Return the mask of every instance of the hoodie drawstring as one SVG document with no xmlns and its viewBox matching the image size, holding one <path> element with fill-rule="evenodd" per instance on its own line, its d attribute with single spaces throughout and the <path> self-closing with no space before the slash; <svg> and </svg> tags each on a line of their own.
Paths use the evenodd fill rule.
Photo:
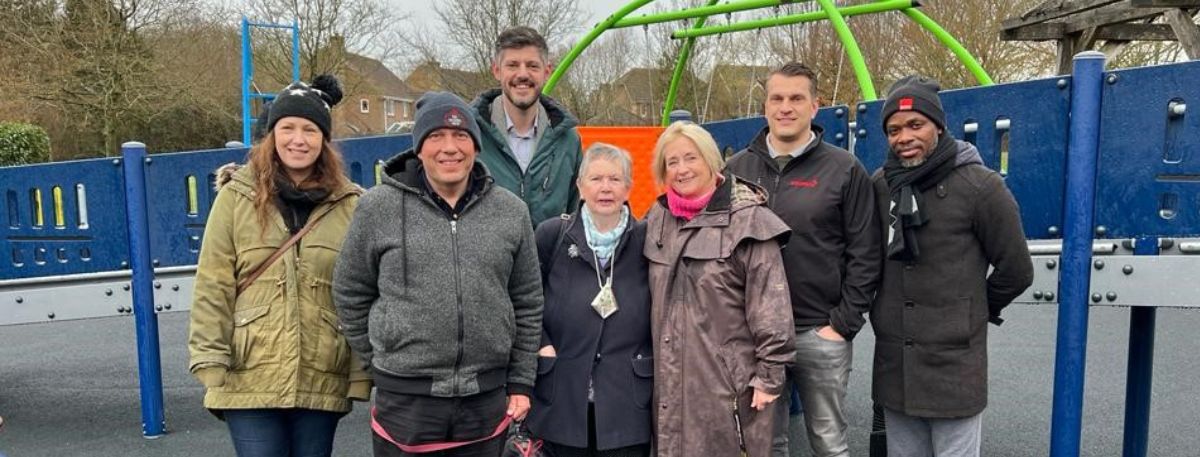
<svg viewBox="0 0 1200 457">
<path fill-rule="evenodd" d="M 403 275 L 402 282 L 404 293 L 407 293 L 407 281 L 409 274 L 409 268 L 407 260 L 407 225 L 406 196 L 407 192 L 401 191 L 401 199 L 402 245 L 402 261 Z"/>
</svg>

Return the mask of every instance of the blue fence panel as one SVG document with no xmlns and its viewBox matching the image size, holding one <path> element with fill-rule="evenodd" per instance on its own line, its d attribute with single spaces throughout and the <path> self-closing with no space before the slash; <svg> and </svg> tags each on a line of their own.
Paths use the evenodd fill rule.
<svg viewBox="0 0 1200 457">
<path fill-rule="evenodd" d="M 185 152 L 153 155 L 146 167 L 147 187 L 152 196 L 148 210 L 151 238 L 151 255 L 157 267 L 192 265 L 197 261 L 204 228 L 215 194 L 213 184 L 216 168 L 229 162 L 245 163 L 247 154 L 247 148 L 236 148 Z M 406 149 L 411 145 L 411 135 L 355 138 L 337 141 L 336 145 L 343 153 L 347 172 L 354 182 L 366 187 L 375 185 L 375 164 Z"/>
<path fill-rule="evenodd" d="M 722 152 L 735 153 L 746 147 L 762 128 L 767 125 L 765 118 L 761 116 L 714 122 L 702 124 L 713 136 Z M 823 140 L 829 143 L 847 149 L 848 141 L 848 107 L 841 105 L 820 108 L 814 123 L 823 129 Z"/>
<path fill-rule="evenodd" d="M 1006 173 L 1006 183 L 1020 204 L 1024 229 L 1027 237 L 1037 239 L 1061 237 L 1062 222 L 1064 161 L 1067 141 L 1070 101 L 1069 78 L 1054 78 L 1016 83 L 941 92 L 944 108 L 947 114 L 947 128 L 955 137 L 975 144 L 988 167 Z M 882 100 L 860 104 L 858 108 L 855 152 L 871 173 L 883 165 L 888 149 L 886 136 L 883 132 L 881 117 Z M 1001 163 L 1006 154 L 1007 162 Z"/>
<path fill-rule="evenodd" d="M 89 160 L 0 168 L 0 206 L 4 207 L 3 236 L 0 240 L 0 280 L 116 270 L 127 267 L 127 230 L 124 211 L 123 179 L 119 159 L 92 159 Z"/>
<path fill-rule="evenodd" d="M 1200 76 L 1200 62 L 1193 62 L 1115 71 L 1106 76 L 1102 114 L 1099 167 L 1095 223 L 1108 229 L 1104 237 L 1191 236 L 1200 234 Z M 1189 110 L 1173 113 L 1168 110 L 1181 104 L 1191 105 Z"/>
<path fill-rule="evenodd" d="M 375 172 L 377 164 L 412 147 L 412 135 L 388 135 L 382 136 L 365 137 L 343 140 L 337 143 L 344 157 L 347 172 L 353 181 L 366 188 L 370 188 L 377 183 L 375 179 Z"/>
<path fill-rule="evenodd" d="M 158 267 L 194 265 L 197 260 L 205 222 L 215 196 L 214 186 L 215 172 L 219 166 L 232 162 L 243 163 L 246 157 L 247 148 L 236 148 L 157 154 L 148 157 L 145 169 L 147 191 L 149 196 L 147 212 L 150 237 L 150 251 L 153 264 Z"/>
</svg>

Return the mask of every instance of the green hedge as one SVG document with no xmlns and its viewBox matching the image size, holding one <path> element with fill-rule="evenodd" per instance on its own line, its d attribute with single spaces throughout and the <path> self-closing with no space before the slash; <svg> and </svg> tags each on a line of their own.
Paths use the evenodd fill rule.
<svg viewBox="0 0 1200 457">
<path fill-rule="evenodd" d="M 50 155 L 50 147 L 48 135 L 41 127 L 30 124 L 11 122 L 2 122 L 0 126 L 0 166 L 7 166 L 39 163 L 49 161 Z"/>
</svg>

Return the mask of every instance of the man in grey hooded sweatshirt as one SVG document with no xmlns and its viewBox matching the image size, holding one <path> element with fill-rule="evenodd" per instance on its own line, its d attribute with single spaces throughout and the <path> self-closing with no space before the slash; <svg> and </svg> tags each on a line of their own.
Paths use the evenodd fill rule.
<svg viewBox="0 0 1200 457">
<path fill-rule="evenodd" d="M 898 80 L 890 91 L 881 115 L 889 146 L 887 162 L 873 177 L 887 240 L 883 280 L 869 315 L 876 335 L 873 373 L 873 400 L 885 410 L 888 457 L 963 457 L 980 455 L 981 414 L 987 403 L 987 323 L 1001 325 L 1000 312 L 1032 283 L 1033 270 L 1016 202 L 999 174 L 985 167 L 977 150 L 969 143 L 955 140 L 947 129 L 937 82 L 917 75 Z"/>
<path fill-rule="evenodd" d="M 484 166 L 476 160 L 481 134 L 473 112 L 460 98 L 446 92 L 431 92 L 418 100 L 414 133 L 414 148 L 385 162 L 381 184 L 369 190 L 359 202 L 334 271 L 334 299 L 344 333 L 351 347 L 369 362 L 377 389 L 373 419 L 375 456 L 408 456 L 431 444 L 473 442 L 437 455 L 457 456 L 497 456 L 501 449 L 506 415 L 520 421 L 529 409 L 541 331 L 543 296 L 533 230 L 526 204 L 510 192 L 495 185 Z"/>
</svg>

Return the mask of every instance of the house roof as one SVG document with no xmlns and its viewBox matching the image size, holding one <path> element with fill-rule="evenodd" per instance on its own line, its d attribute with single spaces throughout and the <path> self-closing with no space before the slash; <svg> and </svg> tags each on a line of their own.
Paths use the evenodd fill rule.
<svg viewBox="0 0 1200 457">
<path fill-rule="evenodd" d="M 496 83 L 489 74 L 442 67 L 439 61 L 428 61 L 419 65 L 407 76 L 406 81 L 412 89 L 423 92 L 439 90 L 453 92 L 468 100 L 474 97 L 480 92 L 496 85 Z"/>
<path fill-rule="evenodd" d="M 748 65 L 719 64 L 715 66 L 713 70 L 710 78 L 712 82 L 720 87 L 728 87 L 730 84 L 743 89 L 748 84 L 757 84 L 765 79 L 770 70 L 768 66 Z"/>
<path fill-rule="evenodd" d="M 379 60 L 352 53 L 347 55 L 346 62 L 350 69 L 361 76 L 365 81 L 379 91 L 379 95 L 401 98 L 414 99 L 420 95 L 419 91 L 415 90 L 398 77 Z"/>
<path fill-rule="evenodd" d="M 610 84 L 611 88 L 626 91 L 631 101 L 636 102 L 653 103 L 662 99 L 669 84 L 671 76 L 671 71 L 666 69 L 644 68 L 639 67 L 630 69 Z"/>
</svg>

